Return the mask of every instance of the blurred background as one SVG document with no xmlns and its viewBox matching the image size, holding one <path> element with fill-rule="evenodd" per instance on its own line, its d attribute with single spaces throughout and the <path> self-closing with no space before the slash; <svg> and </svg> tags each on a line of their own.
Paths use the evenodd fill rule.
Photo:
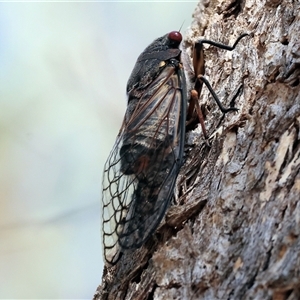
<svg viewBox="0 0 300 300">
<path fill-rule="evenodd" d="M 126 106 L 126 83 L 138 56 L 154 39 L 174 30 L 179 30 L 183 22 L 182 33 L 189 26 L 197 1 L 164 2 L 163 1 L 99 2 L 63 3 L 0 3 L 0 295 L 0 299 L 91 299 L 101 280 L 103 265 L 100 229 L 101 223 L 101 180 L 104 163 L 112 147 L 123 118 Z"/>
</svg>

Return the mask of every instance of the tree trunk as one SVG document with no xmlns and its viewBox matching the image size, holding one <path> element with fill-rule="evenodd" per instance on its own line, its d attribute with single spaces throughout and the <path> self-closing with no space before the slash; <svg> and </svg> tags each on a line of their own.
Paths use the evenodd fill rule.
<svg viewBox="0 0 300 300">
<path fill-rule="evenodd" d="M 177 181 L 176 203 L 171 206 L 157 232 L 141 249 L 126 253 L 114 267 L 105 267 L 102 285 L 98 287 L 94 299 L 290 299 L 300 299 L 300 95 L 300 0 L 222 0 L 204 1 L 199 3 L 194 14 L 194 20 L 184 44 L 185 69 L 189 69 L 192 44 L 203 36 L 207 39 L 231 45 L 241 33 L 251 33 L 252 36 L 243 38 L 232 52 L 210 46 L 205 48 L 206 76 L 219 97 L 226 106 L 239 87 L 243 86 L 242 94 L 234 101 L 239 111 L 227 113 L 224 119 L 204 86 L 201 97 L 201 105 L 206 108 L 205 114 L 210 146 L 204 139 L 199 125 L 195 130 L 187 132 L 185 156 L 186 160 Z"/>
</svg>

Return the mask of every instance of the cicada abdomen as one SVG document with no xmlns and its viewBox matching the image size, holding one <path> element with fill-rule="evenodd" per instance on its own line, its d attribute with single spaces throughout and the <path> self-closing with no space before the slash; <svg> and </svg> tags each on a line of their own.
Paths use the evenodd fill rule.
<svg viewBox="0 0 300 300">
<path fill-rule="evenodd" d="M 180 61 L 180 52 L 179 47 L 182 37 L 179 32 L 172 32 L 162 37 L 157 39 L 145 49 L 138 59 L 127 84 L 128 104 L 123 123 L 114 146 L 105 165 L 103 180 L 103 193 L 102 197 L 103 211 L 103 233 L 104 255 L 106 262 L 110 264 L 116 263 L 121 253 L 128 249 L 135 249 L 143 245 L 156 229 L 163 217 L 172 197 L 176 179 L 182 163 L 185 131 L 186 105 L 186 85 Z"/>
</svg>

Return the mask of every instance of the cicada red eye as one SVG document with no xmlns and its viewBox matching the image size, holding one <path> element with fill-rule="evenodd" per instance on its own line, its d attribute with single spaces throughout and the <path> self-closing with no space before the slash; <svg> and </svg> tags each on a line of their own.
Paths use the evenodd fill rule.
<svg viewBox="0 0 300 300">
<path fill-rule="evenodd" d="M 179 45 L 180 44 L 182 40 L 182 36 L 180 32 L 178 31 L 173 31 L 168 34 L 168 38 L 170 41 Z"/>
</svg>

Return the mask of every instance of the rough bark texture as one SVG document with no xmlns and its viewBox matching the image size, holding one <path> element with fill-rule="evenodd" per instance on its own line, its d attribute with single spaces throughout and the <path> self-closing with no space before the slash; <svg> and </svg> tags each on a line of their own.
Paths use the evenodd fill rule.
<svg viewBox="0 0 300 300">
<path fill-rule="evenodd" d="M 151 240 L 139 250 L 126 254 L 116 266 L 104 270 L 102 285 L 97 290 L 94 299 L 296 299 L 300 299 L 300 126 L 300 0 L 213 0 L 199 3 L 194 14 L 195 19 L 184 44 L 188 54 L 193 42 L 204 36 L 209 39 L 231 45 L 240 34 L 245 32 L 252 33 L 252 37 L 242 39 L 235 50 L 230 52 L 210 46 L 205 52 L 206 60 L 206 76 L 224 104 L 229 105 L 230 97 L 242 83 L 243 91 L 234 104 L 240 110 L 236 113 L 228 113 L 220 124 L 221 114 L 204 86 L 201 101 L 207 109 L 206 123 L 210 136 L 211 148 L 205 143 L 200 127 L 187 133 L 186 160 L 178 179 L 176 203 L 169 209 L 165 220 Z"/>
</svg>

